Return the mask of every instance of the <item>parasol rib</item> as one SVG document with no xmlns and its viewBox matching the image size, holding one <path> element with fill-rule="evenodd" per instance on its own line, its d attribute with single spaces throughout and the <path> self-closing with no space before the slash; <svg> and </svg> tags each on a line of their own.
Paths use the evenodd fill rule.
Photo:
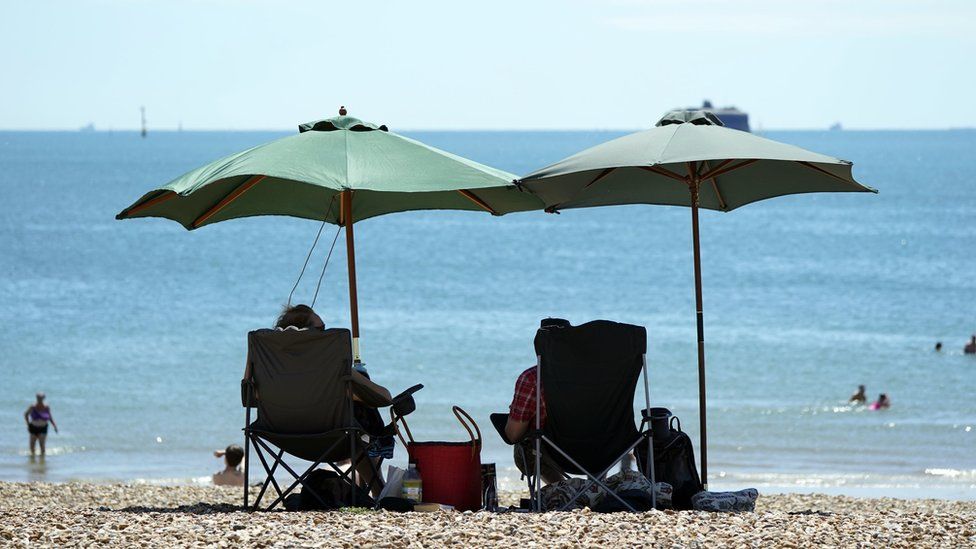
<svg viewBox="0 0 976 549">
<path fill-rule="evenodd" d="M 717 167 L 709 172 L 703 175 L 701 179 L 709 179 L 717 177 L 742 168 L 752 164 L 758 161 L 758 159 L 749 159 L 734 165 L 722 168 Z M 720 166 L 726 163 L 724 162 Z"/>
<path fill-rule="evenodd" d="M 197 228 L 232 202 L 238 198 L 255 185 L 267 176 L 262 175 L 257 175 L 251 177 L 228 194 L 218 203 L 196 219 L 192 224 L 193 228 Z"/>
<path fill-rule="evenodd" d="M 168 200 L 178 195 L 176 192 L 170 191 L 164 191 L 163 193 L 131 208 L 125 213 L 124 217 L 130 217 L 138 212 Z"/>
<path fill-rule="evenodd" d="M 713 173 L 723 168 L 733 161 L 733 159 L 727 159 L 720 162 L 713 168 L 712 168 L 707 165 L 707 161 L 702 164 L 708 169 L 707 173 L 701 174 L 702 179 L 709 179 L 713 177 Z"/>
<path fill-rule="evenodd" d="M 460 194 L 473 202 L 479 206 L 493 215 L 499 215 L 497 211 L 495 210 L 483 200 L 476 195 L 472 191 L 464 189 L 456 191 Z"/>
<path fill-rule="evenodd" d="M 804 161 L 798 161 L 797 163 L 804 166 L 824 174 L 845 183 L 853 186 L 857 186 L 856 184 L 842 177 L 836 175 L 830 172 L 808 162 Z"/>
<path fill-rule="evenodd" d="M 658 166 L 641 166 L 640 168 L 644 170 L 653 172 L 682 182 L 683 183 L 687 183 L 687 178 L 674 173 Z"/>
<path fill-rule="evenodd" d="M 721 210 L 727 211 L 727 205 L 718 186 L 716 177 L 706 178 L 711 184 L 719 204 Z M 707 161 L 703 161 L 701 166 L 704 167 L 710 171 Z M 720 163 L 719 167 L 725 163 L 729 162 L 732 160 L 727 160 Z"/>
<path fill-rule="evenodd" d="M 615 168 L 610 167 L 604 170 L 594 179 L 584 186 L 584 189 L 591 186 L 605 177 L 611 173 Z"/>
</svg>

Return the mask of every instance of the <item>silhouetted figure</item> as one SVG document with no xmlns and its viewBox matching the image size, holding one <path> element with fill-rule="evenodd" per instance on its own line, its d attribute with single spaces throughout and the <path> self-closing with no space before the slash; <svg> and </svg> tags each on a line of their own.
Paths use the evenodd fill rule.
<svg viewBox="0 0 976 549">
<path fill-rule="evenodd" d="M 849 403 L 861 404 L 865 404 L 867 399 L 865 385 L 859 385 L 857 391 L 849 398 Z"/>
<path fill-rule="evenodd" d="M 942 342 L 937 342 L 935 345 L 935 351 L 937 352 L 941 352 L 942 350 Z"/>
<path fill-rule="evenodd" d="M 976 354 L 976 335 L 973 335 L 969 343 L 965 345 L 964 350 L 964 354 Z"/>
</svg>

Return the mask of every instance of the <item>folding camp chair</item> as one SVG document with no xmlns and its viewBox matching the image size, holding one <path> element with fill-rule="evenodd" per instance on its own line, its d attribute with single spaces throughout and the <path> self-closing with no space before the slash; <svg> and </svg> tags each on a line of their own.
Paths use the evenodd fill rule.
<svg viewBox="0 0 976 549">
<path fill-rule="evenodd" d="M 271 510 L 299 485 L 325 505 L 324 499 L 305 480 L 320 464 L 326 464 L 338 474 L 340 481 L 350 485 L 354 505 L 357 489 L 353 476 L 359 462 L 365 458 L 373 470 L 373 479 L 366 487 L 367 493 L 375 482 L 381 482 L 378 468 L 367 455 L 367 434 L 354 418 L 353 393 L 366 406 L 381 407 L 392 405 L 393 401 L 378 393 L 366 382 L 352 375 L 351 337 L 348 329 L 311 330 L 277 330 L 263 329 L 248 333 L 248 364 L 242 386 L 242 403 L 245 408 L 245 455 L 249 457 L 251 444 L 267 475 L 252 508 L 257 510 L 269 486 L 274 486 L 278 496 L 265 510 Z M 300 475 L 283 458 L 285 453 L 313 463 Z M 279 466 L 296 479 L 283 491 L 274 476 Z M 250 458 L 245 463 L 244 507 L 248 508 L 248 483 Z M 337 463 L 347 460 L 352 464 L 347 471 L 341 470 Z M 251 408 L 258 410 L 257 420 L 251 421 Z"/>
<path fill-rule="evenodd" d="M 547 452 L 568 474 L 585 475 L 587 480 L 562 509 L 569 506 L 595 482 L 632 512 L 636 509 L 606 486 L 605 479 L 610 470 L 641 444 L 647 444 L 648 455 L 653 455 L 653 444 L 648 423 L 643 420 L 639 429 L 635 424 L 633 404 L 638 378 L 643 377 L 646 409 L 650 408 L 646 361 L 646 331 L 643 327 L 601 320 L 597 320 L 579 326 L 545 325 L 537 331 L 535 342 L 539 372 L 536 395 L 535 429 L 526 435 L 535 447 L 534 470 L 528 476 L 530 494 L 535 512 L 542 510 L 540 485 L 542 452 Z M 653 460 L 644 460 L 644 474 L 654 487 Z M 546 412 L 546 425 L 540 426 L 540 405 L 544 386 Z M 656 497 L 652 489 L 652 505 L 656 507 Z"/>
</svg>

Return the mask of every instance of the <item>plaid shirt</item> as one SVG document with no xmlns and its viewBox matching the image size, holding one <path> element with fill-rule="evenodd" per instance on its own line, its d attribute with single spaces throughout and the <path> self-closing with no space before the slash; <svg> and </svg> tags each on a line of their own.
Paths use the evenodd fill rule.
<svg viewBox="0 0 976 549">
<path fill-rule="evenodd" d="M 536 406 L 536 398 L 537 366 L 532 366 L 523 372 L 516 381 L 513 400 L 510 406 L 510 419 L 517 421 L 531 421 L 534 429 L 534 422 Z M 540 405 L 540 413 L 541 425 L 545 426 L 546 416 L 546 411 L 544 391 L 541 391 L 542 399 Z"/>
</svg>

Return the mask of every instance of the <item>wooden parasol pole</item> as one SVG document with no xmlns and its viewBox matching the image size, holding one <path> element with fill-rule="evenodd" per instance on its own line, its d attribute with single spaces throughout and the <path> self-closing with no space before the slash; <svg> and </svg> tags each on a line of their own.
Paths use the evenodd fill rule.
<svg viewBox="0 0 976 549">
<path fill-rule="evenodd" d="M 354 220 L 352 214 L 352 207 L 353 191 L 344 189 L 341 193 L 341 205 L 342 223 L 346 228 L 347 265 L 350 300 L 350 314 L 352 338 L 352 349 L 355 364 L 361 362 L 359 347 L 359 332 L 358 301 L 357 294 L 354 237 Z"/>
<path fill-rule="evenodd" d="M 700 178 L 690 168 L 689 185 L 691 196 L 691 202 L 695 281 L 697 330 L 698 342 L 697 346 L 698 354 L 699 398 L 700 439 L 701 477 L 704 490 L 708 490 L 707 463 L 706 402 L 704 336 L 702 285 L 698 212 L 699 208 L 699 198 Z"/>
</svg>

